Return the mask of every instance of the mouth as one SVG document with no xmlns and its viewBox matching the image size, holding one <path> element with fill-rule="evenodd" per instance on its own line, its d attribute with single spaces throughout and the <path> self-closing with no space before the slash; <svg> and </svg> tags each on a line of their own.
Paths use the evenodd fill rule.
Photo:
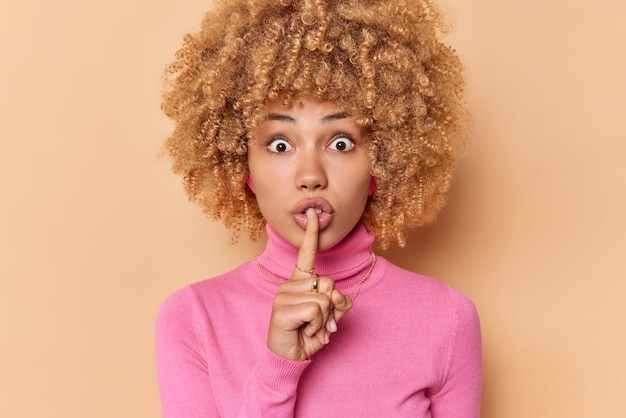
<svg viewBox="0 0 626 418">
<path fill-rule="evenodd" d="M 321 231 L 329 226 L 334 216 L 334 211 L 332 207 L 325 199 L 319 198 L 314 198 L 312 199 L 306 199 L 298 203 L 292 214 L 296 223 L 303 229 L 306 229 L 308 219 L 307 210 L 314 209 L 318 215 L 319 225 L 319 230 Z"/>
</svg>

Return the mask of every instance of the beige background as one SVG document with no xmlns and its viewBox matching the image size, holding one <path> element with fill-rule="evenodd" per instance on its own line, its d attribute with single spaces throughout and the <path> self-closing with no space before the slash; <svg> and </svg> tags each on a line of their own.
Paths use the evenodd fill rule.
<svg viewBox="0 0 626 418">
<path fill-rule="evenodd" d="M 158 306 L 166 295 L 185 284 L 222 272 L 253 256 L 263 245 L 244 242 L 235 247 L 227 245 L 229 233 L 186 201 L 179 179 L 170 174 L 167 160 L 158 158 L 159 147 L 171 126 L 159 112 L 159 80 L 163 65 L 170 60 L 184 33 L 196 28 L 208 1 L 74 0 L 23 2 L 5 0 L 0 7 L 0 194 L 0 417 L 153 417 L 159 414 L 153 355 L 153 323 Z M 388 257 L 405 267 L 433 275 L 463 291 L 475 301 L 483 320 L 485 366 L 484 418 L 570 417 L 626 417 L 623 395 L 626 388 L 625 237 L 626 192 L 624 99 L 626 95 L 624 45 L 626 8 L 621 1 L 445 0 L 455 31 L 451 38 L 468 67 L 468 99 L 477 117 L 473 149 L 461 167 L 447 208 L 438 224 L 419 233 L 408 248 L 391 252 Z"/>
</svg>

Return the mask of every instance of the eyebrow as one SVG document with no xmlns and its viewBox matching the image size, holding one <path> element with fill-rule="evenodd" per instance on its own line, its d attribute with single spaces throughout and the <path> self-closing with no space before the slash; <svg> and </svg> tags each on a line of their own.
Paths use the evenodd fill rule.
<svg viewBox="0 0 626 418">
<path fill-rule="evenodd" d="M 272 121 L 278 121 L 292 123 L 297 123 L 296 119 L 292 117 L 287 115 L 271 113 L 272 114 L 268 114 L 265 120 Z M 346 112 L 338 112 L 340 113 L 335 113 L 324 116 L 321 120 L 322 123 L 325 123 L 337 120 L 348 118 L 351 116 Z"/>
</svg>

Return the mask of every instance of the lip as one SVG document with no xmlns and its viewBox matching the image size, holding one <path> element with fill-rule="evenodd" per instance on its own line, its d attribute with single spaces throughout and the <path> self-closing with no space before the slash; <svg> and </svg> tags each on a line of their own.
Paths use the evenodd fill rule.
<svg viewBox="0 0 626 418">
<path fill-rule="evenodd" d="M 306 229 L 308 218 L 303 212 L 310 208 L 318 209 L 322 210 L 322 214 L 318 214 L 319 226 L 319 231 L 324 230 L 331 222 L 334 216 L 334 210 L 328 201 L 320 197 L 316 198 L 304 199 L 298 203 L 292 212 L 292 214 L 296 222 L 302 229 Z"/>
</svg>

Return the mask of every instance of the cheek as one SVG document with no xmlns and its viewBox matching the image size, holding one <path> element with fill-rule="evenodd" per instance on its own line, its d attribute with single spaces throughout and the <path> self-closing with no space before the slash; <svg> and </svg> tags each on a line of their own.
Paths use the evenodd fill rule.
<svg viewBox="0 0 626 418">
<path fill-rule="evenodd" d="M 344 201 L 354 210 L 364 210 L 373 187 L 375 187 L 375 182 L 371 176 L 368 175 L 356 178 L 353 176 L 346 176 L 341 189 L 343 192 L 340 194 L 344 194 Z"/>
</svg>

